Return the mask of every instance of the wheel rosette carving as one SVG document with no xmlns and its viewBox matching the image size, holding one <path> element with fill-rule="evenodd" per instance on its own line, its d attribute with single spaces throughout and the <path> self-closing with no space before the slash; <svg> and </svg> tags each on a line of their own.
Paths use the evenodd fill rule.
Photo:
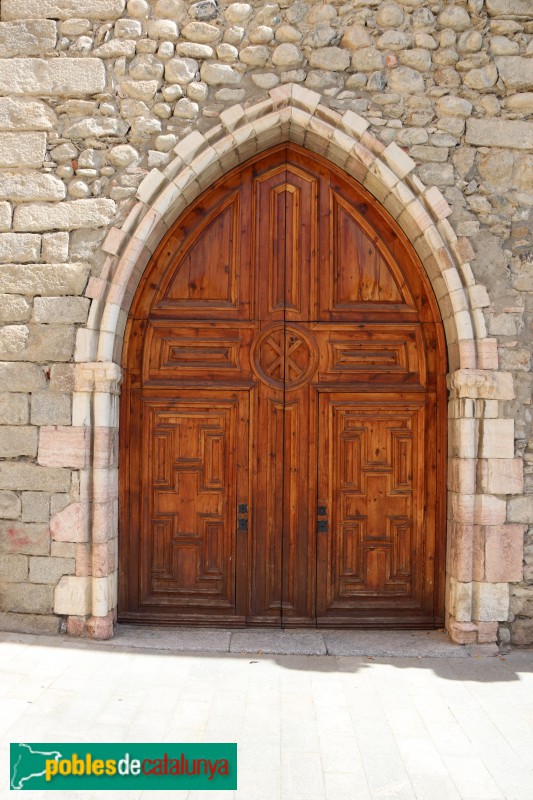
<svg viewBox="0 0 533 800">
<path fill-rule="evenodd" d="M 278 324 L 267 326 L 253 343 L 251 357 L 254 371 L 262 382 L 274 388 L 292 390 L 299 388 L 309 382 L 316 371 L 318 362 L 318 354 L 315 342 L 306 330 L 295 324 Z"/>
</svg>

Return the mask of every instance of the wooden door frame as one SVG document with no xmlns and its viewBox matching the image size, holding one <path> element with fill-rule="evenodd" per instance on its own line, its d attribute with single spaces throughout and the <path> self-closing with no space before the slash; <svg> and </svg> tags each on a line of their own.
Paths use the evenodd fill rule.
<svg viewBox="0 0 533 800">
<path fill-rule="evenodd" d="M 100 277 L 90 279 L 85 295 L 94 301 L 87 326 L 78 330 L 75 352 L 75 379 L 73 425 L 51 434 L 39 444 L 39 463 L 77 470 L 83 489 L 79 497 L 52 521 L 58 531 L 64 526 L 89 546 L 91 567 L 80 564 L 77 576 L 64 576 L 55 590 L 54 611 L 67 617 L 67 632 L 101 639 L 112 637 L 116 610 L 117 478 L 118 399 L 121 378 L 120 359 L 125 321 L 138 283 L 157 243 L 194 198 L 234 166 L 276 142 L 294 141 L 323 156 L 360 182 L 402 227 L 424 266 L 438 300 L 445 329 L 449 368 L 448 552 L 446 594 L 446 627 L 452 639 L 459 643 L 496 642 L 499 621 L 509 620 L 509 581 L 520 580 L 524 525 L 505 523 L 507 497 L 523 492 L 523 470 L 514 455 L 513 420 L 494 418 L 486 400 L 505 401 L 514 398 L 512 374 L 499 371 L 496 340 L 487 336 L 481 309 L 489 303 L 485 287 L 476 283 L 469 262 L 475 255 L 466 237 L 457 237 L 447 218 L 453 212 L 438 188 L 425 186 L 416 175 L 416 164 L 394 142 L 386 147 L 371 134 L 368 121 L 351 111 L 333 112 L 317 92 L 289 83 L 269 91 L 265 98 L 244 108 L 237 104 L 223 113 L 204 134 L 196 130 L 181 140 L 164 174 L 154 169 L 139 186 L 137 201 L 123 223 L 111 229 L 102 247 L 106 260 Z M 492 539 L 492 559 L 501 562 L 498 578 L 485 575 L 478 559 L 472 559 L 473 535 L 492 531 L 499 535 Z M 497 481 L 483 478 L 493 459 L 504 459 L 509 477 L 503 497 Z"/>
<path fill-rule="evenodd" d="M 322 156 L 314 155 L 314 161 L 319 167 L 349 185 L 363 225 L 369 224 L 368 231 L 382 237 L 383 247 L 390 247 L 390 255 L 414 297 L 423 336 L 425 358 L 429 353 L 428 367 L 433 375 L 433 382 L 424 394 L 427 403 L 434 397 L 437 447 L 436 458 L 437 493 L 435 529 L 433 623 L 430 627 L 441 627 L 444 623 L 444 609 L 446 534 L 446 493 L 445 486 L 446 464 L 446 382 L 447 362 L 443 327 L 433 289 L 420 261 L 406 235 L 383 207 L 379 205 L 367 190 Z M 174 262 L 174 256 L 170 260 L 167 252 L 174 251 L 177 242 L 185 240 L 194 223 L 221 203 L 222 186 L 238 185 L 238 180 L 243 171 L 276 157 L 281 157 L 288 163 L 303 164 L 308 155 L 304 148 L 289 142 L 279 144 L 240 164 L 203 192 L 178 219 L 160 242 L 141 279 L 128 317 L 122 360 L 125 383 L 121 401 L 121 416 L 120 459 L 125 468 L 121 472 L 119 507 L 119 519 L 123 530 L 119 551 L 119 600 L 138 592 L 130 567 L 132 554 L 137 553 L 137 540 L 130 532 L 137 529 L 133 521 L 128 522 L 130 488 L 128 474 L 130 418 L 130 382 L 139 371 L 140 337 L 144 338 L 142 321 L 149 313 L 162 281 L 168 280 L 161 271 Z M 118 612 L 124 621 L 176 624 L 162 612 L 122 612 Z M 417 623 L 416 616 L 405 615 L 405 620 L 380 622 L 379 615 L 370 623 L 362 622 L 362 626 L 387 627 L 428 627 L 427 621 Z M 221 624 L 242 626 L 243 622 L 221 616 Z M 361 318 L 342 318 L 347 322 L 366 321 L 367 311 Z M 334 624 L 356 626 L 355 619 L 350 622 L 340 619 Z M 383 318 L 387 325 L 395 326 L 394 312 L 392 318 Z M 192 312 L 185 312 L 185 317 L 179 317 L 179 324 L 183 324 Z M 318 263 L 318 275 L 325 269 L 325 264 Z M 140 464 L 131 471 L 134 476 L 140 469 Z M 200 621 L 194 624 L 213 624 L 213 621 Z M 437 352 L 429 354 L 430 342 Z M 127 606 L 137 605 L 134 598 Z M 171 324 L 162 320 L 160 324 Z"/>
</svg>

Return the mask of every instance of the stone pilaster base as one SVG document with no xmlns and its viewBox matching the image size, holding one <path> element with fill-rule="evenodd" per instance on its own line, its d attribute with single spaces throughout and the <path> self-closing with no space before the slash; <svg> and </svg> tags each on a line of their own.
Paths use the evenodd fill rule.
<svg viewBox="0 0 533 800">
<path fill-rule="evenodd" d="M 498 622 L 473 621 L 465 622 L 456 621 L 453 617 L 448 617 L 447 632 L 452 641 L 458 644 L 491 644 L 497 642 L 498 628 Z"/>
<path fill-rule="evenodd" d="M 114 625 L 116 621 L 116 609 L 112 609 L 105 617 L 89 616 L 76 616 L 72 615 L 67 617 L 67 635 L 74 637 L 85 637 L 98 640 L 106 640 L 112 638 L 114 631 Z"/>
</svg>

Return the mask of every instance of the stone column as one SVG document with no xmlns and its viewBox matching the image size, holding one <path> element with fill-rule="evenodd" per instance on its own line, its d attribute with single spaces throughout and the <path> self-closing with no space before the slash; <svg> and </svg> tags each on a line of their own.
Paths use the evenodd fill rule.
<svg viewBox="0 0 533 800">
<path fill-rule="evenodd" d="M 470 369 L 456 371 L 448 375 L 448 387 L 450 391 L 449 422 L 447 599 L 447 629 L 452 639 L 459 643 L 496 643 L 499 622 L 509 620 L 509 582 L 521 580 L 524 526 L 506 523 L 507 495 L 522 493 L 522 461 L 514 457 L 514 421 L 501 416 L 501 402 L 514 397 L 511 373 Z"/>
<path fill-rule="evenodd" d="M 55 592 L 54 612 L 67 615 L 67 630 L 70 635 L 87 635 L 94 638 L 110 638 L 113 633 L 113 624 L 116 618 L 117 594 L 118 471 L 118 445 L 119 395 L 121 379 L 121 368 L 113 362 L 79 363 L 76 367 L 73 420 L 74 426 L 71 430 L 86 443 L 85 456 L 79 472 L 79 502 L 65 510 L 69 517 L 56 522 L 56 529 L 61 529 L 64 540 L 77 541 L 76 576 L 63 576 Z"/>
</svg>

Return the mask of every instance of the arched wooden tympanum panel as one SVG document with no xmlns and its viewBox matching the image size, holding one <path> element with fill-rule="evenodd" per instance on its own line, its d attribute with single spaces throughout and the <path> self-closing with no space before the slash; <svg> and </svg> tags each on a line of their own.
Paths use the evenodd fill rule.
<svg viewBox="0 0 533 800">
<path fill-rule="evenodd" d="M 403 232 L 367 192 L 329 162 L 296 146 L 283 144 L 228 173 L 191 205 L 162 241 L 146 271 L 131 308 L 126 335 L 121 427 L 120 578 L 119 618 L 127 620 L 239 625 L 432 626 L 443 621 L 445 363 L 444 336 L 429 282 Z"/>
</svg>

